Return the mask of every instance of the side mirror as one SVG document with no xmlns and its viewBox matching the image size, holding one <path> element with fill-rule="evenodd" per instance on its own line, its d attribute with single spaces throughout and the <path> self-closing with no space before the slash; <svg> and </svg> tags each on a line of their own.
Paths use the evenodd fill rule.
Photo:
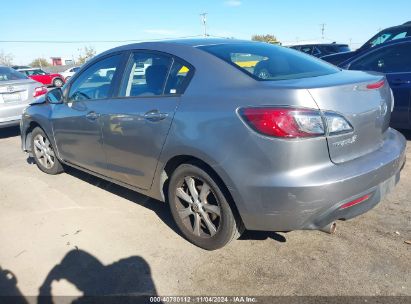
<svg viewBox="0 0 411 304">
<path fill-rule="evenodd" d="M 60 89 L 62 88 L 55 88 L 47 93 L 45 99 L 46 97 L 46 101 L 52 104 L 61 104 L 64 102 L 63 91 Z"/>
</svg>

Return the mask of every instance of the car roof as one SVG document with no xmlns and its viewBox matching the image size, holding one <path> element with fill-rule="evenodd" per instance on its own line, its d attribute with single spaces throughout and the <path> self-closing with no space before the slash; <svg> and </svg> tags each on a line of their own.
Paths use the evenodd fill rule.
<svg viewBox="0 0 411 304">
<path fill-rule="evenodd" d="M 399 25 L 389 27 L 382 30 L 379 32 L 383 32 L 389 30 L 395 29 L 399 29 L 404 28 L 404 29 L 409 28 L 411 28 L 411 21 L 409 21 Z"/>
<path fill-rule="evenodd" d="M 261 43 L 261 42 L 246 40 L 231 39 L 225 38 L 197 38 L 195 39 L 191 38 L 189 39 L 173 39 L 167 40 L 151 41 L 135 43 L 125 45 L 121 46 L 108 50 L 102 54 L 110 53 L 116 50 L 121 51 L 142 48 L 151 48 L 164 46 L 169 45 L 177 45 L 181 46 L 194 47 L 194 48 L 202 46 L 212 45 L 235 44 L 244 44 Z"/>
<path fill-rule="evenodd" d="M 191 38 L 189 39 L 183 39 L 165 40 L 160 42 L 163 43 L 169 43 L 185 45 L 195 47 L 211 45 L 231 44 L 256 43 L 256 41 L 244 40 L 237 39 L 223 38 Z"/>
<path fill-rule="evenodd" d="M 27 71 L 34 70 L 43 69 L 39 67 L 37 68 L 28 68 L 18 69 L 18 71 Z"/>
</svg>

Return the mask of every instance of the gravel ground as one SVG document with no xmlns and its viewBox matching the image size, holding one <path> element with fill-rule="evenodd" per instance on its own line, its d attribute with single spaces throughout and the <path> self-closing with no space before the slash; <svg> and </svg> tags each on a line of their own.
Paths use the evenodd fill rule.
<svg viewBox="0 0 411 304">
<path fill-rule="evenodd" d="M 246 232 L 241 239 L 218 251 L 208 252 L 191 245 L 179 235 L 165 204 L 73 169 L 56 177 L 43 174 L 20 149 L 20 141 L 17 128 L 0 130 L 0 268 L 0 294 L 13 294 L 36 295 L 40 294 L 72 295 L 132 292 L 165 295 L 384 295 L 411 295 L 411 246 L 403 242 L 411 239 L 411 174 L 410 161 L 406 165 L 396 190 L 373 210 L 353 220 L 339 223 L 336 235 L 329 235 L 316 231 L 298 231 L 286 233 L 260 232 Z M 406 154 L 411 159 L 410 144 Z"/>
</svg>

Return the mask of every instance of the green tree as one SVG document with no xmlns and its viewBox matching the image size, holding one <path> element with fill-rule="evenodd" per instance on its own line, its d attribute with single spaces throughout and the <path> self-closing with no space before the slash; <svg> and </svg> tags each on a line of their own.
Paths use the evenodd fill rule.
<svg viewBox="0 0 411 304">
<path fill-rule="evenodd" d="M 0 52 L 0 65 L 12 66 L 11 65 L 13 64 L 13 60 L 14 56 L 11 54 L 6 54 L 2 49 Z"/>
<path fill-rule="evenodd" d="M 251 39 L 254 41 L 266 42 L 267 43 L 274 44 L 278 44 L 280 43 L 277 39 L 275 35 L 269 34 L 261 35 L 255 34 L 257 35 L 253 35 Z"/>
<path fill-rule="evenodd" d="M 84 48 L 80 49 L 79 50 L 79 55 L 77 60 L 77 64 L 83 64 L 90 59 L 95 56 L 96 52 L 95 48 L 91 46 L 85 46 Z"/>
<path fill-rule="evenodd" d="M 33 60 L 30 64 L 30 66 L 35 67 L 41 67 L 39 68 L 47 67 L 51 65 L 47 60 L 48 59 L 42 58 L 37 58 Z"/>
</svg>

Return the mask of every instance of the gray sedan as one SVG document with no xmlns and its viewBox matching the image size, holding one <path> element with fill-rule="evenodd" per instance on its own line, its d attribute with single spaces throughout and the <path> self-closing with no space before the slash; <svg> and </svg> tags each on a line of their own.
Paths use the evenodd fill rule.
<svg viewBox="0 0 411 304">
<path fill-rule="evenodd" d="M 9 67 L 4 66 L 0 66 L 0 128 L 5 127 L 18 125 L 20 121 L 23 109 L 30 103 L 35 101 L 35 98 L 39 96 L 47 93 L 47 89 L 39 83 L 30 79 L 24 75 Z"/>
<path fill-rule="evenodd" d="M 298 51 L 262 43 L 233 40 L 206 39 L 168 41 L 127 45 L 107 51 L 85 64 L 64 88 L 51 91 L 45 97 L 25 110 L 21 126 L 22 149 L 31 154 L 40 170 L 50 174 L 62 173 L 65 164 L 168 203 L 174 220 L 184 236 L 196 245 L 209 250 L 220 248 L 239 236 L 245 229 L 256 230 L 286 231 L 300 229 L 319 229 L 333 233 L 336 220 L 346 220 L 362 214 L 376 205 L 397 184 L 404 161 L 406 141 L 402 135 L 388 126 L 394 101 L 384 75 L 342 70 Z"/>
</svg>

